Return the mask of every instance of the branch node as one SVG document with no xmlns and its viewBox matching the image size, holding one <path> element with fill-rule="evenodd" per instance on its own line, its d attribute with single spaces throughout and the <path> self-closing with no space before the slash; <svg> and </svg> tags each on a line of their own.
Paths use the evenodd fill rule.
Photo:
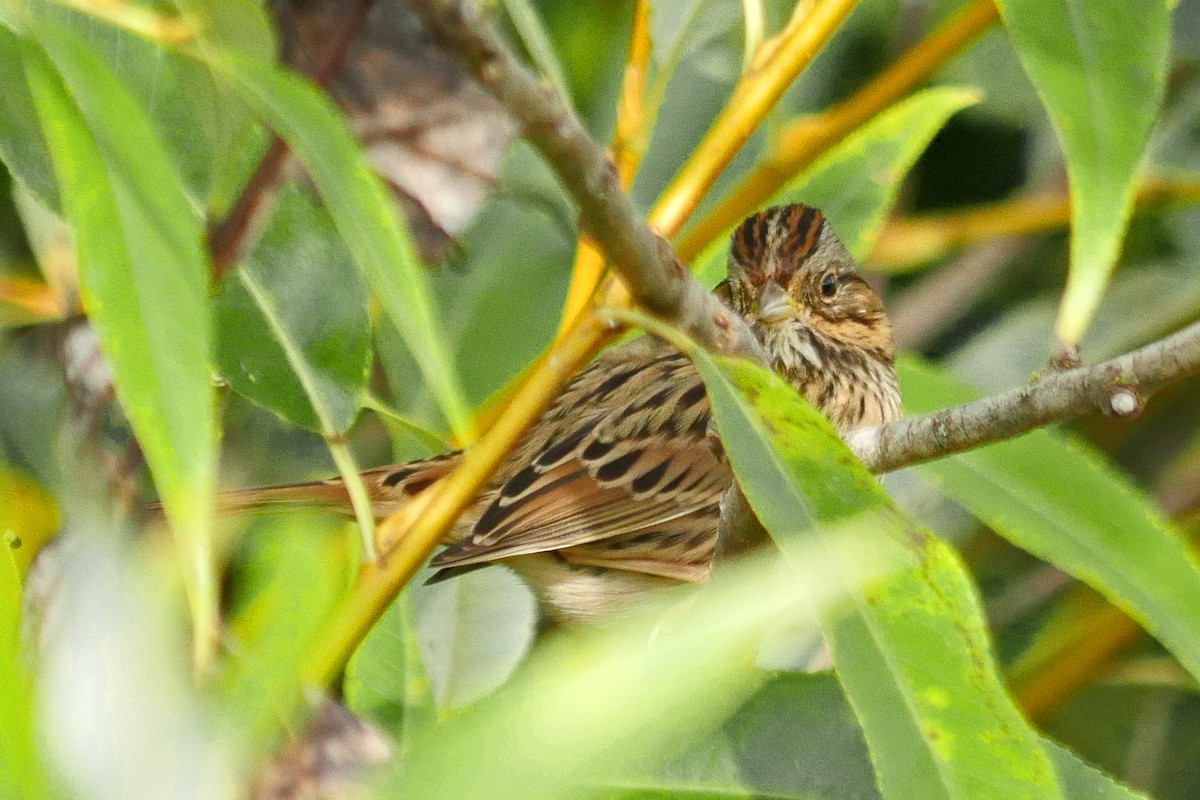
<svg viewBox="0 0 1200 800">
<path fill-rule="evenodd" d="M 1119 383 L 1110 390 L 1106 412 L 1112 416 L 1119 418 L 1132 418 L 1138 416 L 1144 408 L 1144 401 L 1140 394 L 1134 387 Z"/>
<path fill-rule="evenodd" d="M 1079 346 L 1072 344 L 1061 343 L 1059 349 L 1050 361 L 1050 367 L 1057 371 L 1063 371 L 1078 368 L 1084 365 L 1080 355 Z"/>
</svg>

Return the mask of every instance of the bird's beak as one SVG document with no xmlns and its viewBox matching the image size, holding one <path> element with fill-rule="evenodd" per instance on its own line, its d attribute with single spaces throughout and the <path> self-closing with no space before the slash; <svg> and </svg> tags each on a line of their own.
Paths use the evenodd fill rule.
<svg viewBox="0 0 1200 800">
<path fill-rule="evenodd" d="M 775 323 L 794 318 L 798 309 L 797 305 L 778 283 L 773 280 L 768 280 L 758 293 L 757 302 L 758 309 L 757 316 L 760 322 Z"/>
</svg>

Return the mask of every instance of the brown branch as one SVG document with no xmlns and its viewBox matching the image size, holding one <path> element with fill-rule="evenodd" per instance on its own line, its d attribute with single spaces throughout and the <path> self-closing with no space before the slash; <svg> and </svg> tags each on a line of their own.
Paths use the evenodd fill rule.
<svg viewBox="0 0 1200 800">
<path fill-rule="evenodd" d="M 275 183 L 281 170 L 287 161 L 288 147 L 277 134 L 273 134 L 269 145 L 251 177 L 225 218 L 209 227 L 208 241 L 214 282 L 218 282 L 240 256 L 247 235 L 262 206 L 268 191 Z M 343 62 L 351 44 L 363 28 L 375 0 L 357 0 L 350 12 L 343 16 L 343 22 L 321 61 L 309 76 L 318 86 L 326 86 Z"/>
<path fill-rule="evenodd" d="M 596 145 L 563 100 L 518 61 L 503 43 L 490 20 L 474 3 L 457 0 L 415 0 L 411 5 L 441 46 L 458 56 L 521 125 L 523 137 L 535 147 L 558 174 L 580 210 L 581 225 L 623 279 L 637 304 L 717 351 L 758 356 L 760 348 L 747 326 L 690 275 L 663 238 L 649 228 L 621 187 L 616 168 L 603 149 Z"/>
<path fill-rule="evenodd" d="M 581 210 L 581 223 L 623 278 L 639 305 L 715 350 L 757 356 L 762 353 L 746 325 L 687 273 L 664 240 L 648 228 L 620 187 L 617 171 L 603 150 L 594 143 L 563 100 L 519 62 L 503 44 L 490 21 L 474 4 L 460 0 L 414 0 L 413 7 L 441 45 L 464 60 L 488 91 L 501 101 L 523 128 L 523 136 L 537 148 L 557 173 Z M 849 444 L 862 461 L 875 472 L 885 472 L 1016 436 L 1035 428 L 1099 410 L 1109 414 L 1132 415 L 1140 409 L 1145 397 L 1164 383 L 1200 370 L 1200 326 L 1199 322 L 1155 344 L 1092 367 L 1050 372 L 1026 386 L 955 408 L 857 432 L 849 437 Z"/>
<path fill-rule="evenodd" d="M 1029 384 L 980 400 L 934 413 L 854 432 L 847 441 L 853 451 L 873 472 L 882 473 L 1010 438 L 1040 427 L 1098 411 L 1119 416 L 1134 416 L 1141 408 L 1146 398 L 1162 385 L 1200 371 L 1200 322 L 1196 322 L 1165 338 L 1134 351 L 1093 366 L 1043 373 Z"/>
</svg>

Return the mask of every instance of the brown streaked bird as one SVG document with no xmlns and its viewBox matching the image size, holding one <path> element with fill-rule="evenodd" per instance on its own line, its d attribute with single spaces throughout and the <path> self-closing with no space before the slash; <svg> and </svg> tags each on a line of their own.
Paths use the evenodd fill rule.
<svg viewBox="0 0 1200 800">
<path fill-rule="evenodd" d="M 708 436 L 710 409 L 701 378 L 684 355 L 650 336 L 606 351 L 569 383 L 505 461 L 492 482 L 459 521 L 432 562 L 441 578 L 496 561 L 509 565 L 531 585 L 551 618 L 589 620 L 628 606 L 648 592 L 677 581 L 702 582 L 708 575 L 717 546 L 720 501 L 734 479 L 730 468 Z M 727 278 L 715 291 L 745 319 L 762 343 L 773 368 L 821 410 L 841 432 L 897 419 L 900 410 L 890 325 L 880 298 L 856 272 L 853 260 L 819 210 L 801 205 L 774 207 L 748 217 L 733 233 Z M 364 472 L 377 518 L 385 517 L 458 465 L 458 452 Z M 219 498 L 225 508 L 256 508 L 282 504 L 325 505 L 350 513 L 349 500 L 339 478 L 327 481 L 229 492 Z"/>
</svg>

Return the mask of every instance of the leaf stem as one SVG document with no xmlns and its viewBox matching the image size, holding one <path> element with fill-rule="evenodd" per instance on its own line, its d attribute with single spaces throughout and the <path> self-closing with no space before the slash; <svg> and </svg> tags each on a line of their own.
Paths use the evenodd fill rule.
<svg viewBox="0 0 1200 800">
<path fill-rule="evenodd" d="M 345 441 L 340 438 L 326 438 L 326 444 L 329 451 L 347 490 L 361 535 L 363 546 L 363 560 L 370 563 L 378 560 L 378 554 L 375 544 L 376 534 L 372 504 L 361 474 Z"/>
</svg>

